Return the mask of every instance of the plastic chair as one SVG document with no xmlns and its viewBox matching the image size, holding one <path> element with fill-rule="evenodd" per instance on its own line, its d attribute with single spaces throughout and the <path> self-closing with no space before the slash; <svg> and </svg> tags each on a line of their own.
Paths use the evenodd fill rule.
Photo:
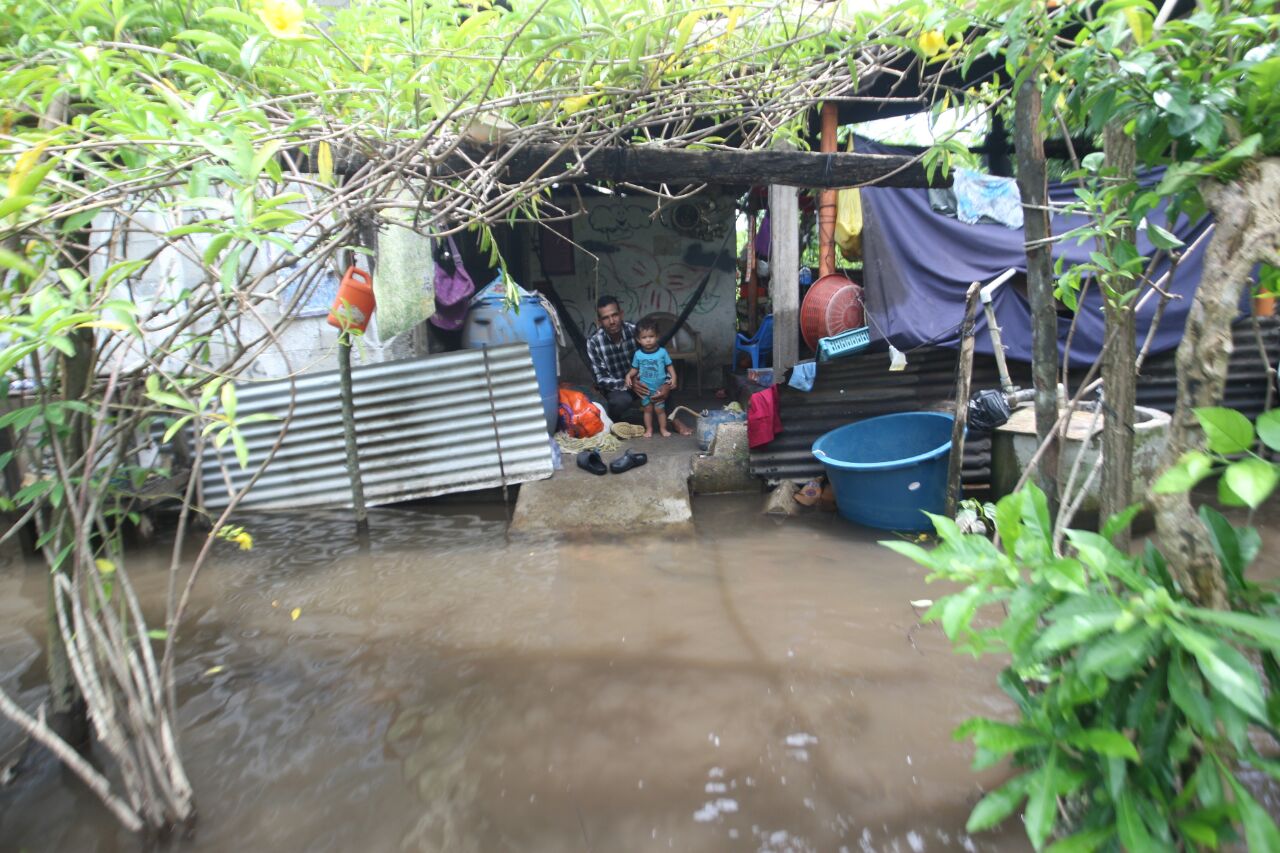
<svg viewBox="0 0 1280 853">
<path fill-rule="evenodd" d="M 765 316 L 756 332 L 753 336 L 749 337 L 740 332 L 735 337 L 733 361 L 736 367 L 738 352 L 744 353 L 750 357 L 752 369 L 759 369 L 762 361 L 771 362 L 773 338 L 773 318 L 771 314 Z"/>
<path fill-rule="evenodd" d="M 673 362 L 691 364 L 696 372 L 696 386 L 698 396 L 702 395 L 701 376 L 702 346 L 701 335 L 686 322 L 666 346 L 669 355 Z M 652 319 L 657 325 L 660 340 L 673 327 L 677 318 L 675 314 L 660 312 L 653 312 L 644 319 Z"/>
</svg>

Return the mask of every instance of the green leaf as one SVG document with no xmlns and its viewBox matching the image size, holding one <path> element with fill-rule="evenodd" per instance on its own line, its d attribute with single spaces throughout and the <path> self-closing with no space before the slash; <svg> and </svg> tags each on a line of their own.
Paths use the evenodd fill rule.
<svg viewBox="0 0 1280 853">
<path fill-rule="evenodd" d="M 1169 627 L 1178 642 L 1196 658 L 1200 671 L 1209 682 L 1221 695 L 1246 714 L 1262 724 L 1267 724 L 1266 706 L 1259 679 L 1246 658 L 1235 649 L 1215 638 L 1207 636 L 1188 627 L 1171 622 Z"/>
<path fill-rule="evenodd" d="M 1231 507 L 1247 507 L 1246 502 L 1232 490 L 1231 486 L 1225 478 L 1218 479 L 1218 501 L 1221 505 Z"/>
<path fill-rule="evenodd" d="M 1056 842 L 1048 848 L 1047 853 L 1092 853 L 1100 847 L 1114 835 L 1114 830 L 1110 827 L 1105 827 L 1078 832 Z"/>
<path fill-rule="evenodd" d="M 1187 666 L 1186 657 L 1181 651 L 1176 651 L 1172 654 L 1168 678 L 1168 687 L 1171 698 L 1193 726 L 1203 734 L 1215 733 L 1216 727 L 1212 706 L 1203 691 L 1203 683 L 1198 671 Z"/>
<path fill-rule="evenodd" d="M 238 430 L 230 427 L 227 429 L 233 429 L 231 437 L 237 459 L 242 470 L 248 468 L 249 460 L 249 449 L 243 437 Z"/>
<path fill-rule="evenodd" d="M 1040 732 L 1024 726 L 1017 726 L 980 718 L 971 718 L 960 725 L 953 733 L 953 738 L 957 740 L 971 738 L 976 746 L 994 753 L 1004 755 L 1027 747 L 1045 745 L 1048 741 L 1047 736 Z"/>
<path fill-rule="evenodd" d="M 1195 414 L 1205 432 L 1208 446 L 1211 451 L 1221 454 L 1229 455 L 1247 451 L 1253 444 L 1255 436 L 1253 426 L 1245 416 L 1236 410 L 1222 407 L 1204 407 L 1194 409 Z"/>
<path fill-rule="evenodd" d="M 191 415 L 185 415 L 175 420 L 166 430 L 162 438 L 162 443 L 166 444 L 170 442 L 175 434 L 188 422 L 194 417 Z"/>
<path fill-rule="evenodd" d="M 1211 472 L 1212 458 L 1200 451 L 1188 451 L 1182 455 L 1174 465 L 1162 473 L 1152 487 L 1152 494 L 1173 494 L 1187 492 Z"/>
<path fill-rule="evenodd" d="M 1058 750 L 1055 748 L 1050 750 L 1048 761 L 1039 773 L 1035 774 L 1028 790 L 1028 799 L 1025 815 L 1025 823 L 1028 836 L 1037 850 L 1042 849 L 1052 830 L 1056 819 L 1057 809 L 1056 785 Z"/>
<path fill-rule="evenodd" d="M 898 553 L 927 568 L 933 568 L 935 562 L 931 552 L 913 543 L 896 540 L 880 540 L 878 544 Z"/>
<path fill-rule="evenodd" d="M 1125 789 L 1116 801 L 1116 825 L 1121 843 L 1129 853 L 1143 853 L 1158 849 L 1140 815 L 1129 791 Z"/>
<path fill-rule="evenodd" d="M 1152 244 L 1158 248 L 1167 250 L 1177 248 L 1183 245 L 1183 241 L 1171 232 L 1154 223 L 1148 221 L 1147 226 L 1147 235 Z"/>
<path fill-rule="evenodd" d="M 1262 504 L 1274 489 L 1280 476 L 1272 464 L 1256 457 L 1250 457 L 1230 464 L 1224 473 L 1224 479 L 1232 491 L 1251 508 L 1256 508 Z"/>
<path fill-rule="evenodd" d="M 234 421 L 236 417 L 237 403 L 237 399 L 235 389 L 233 383 L 224 383 L 221 388 L 220 397 L 224 413 L 229 421 Z"/>
<path fill-rule="evenodd" d="M 1202 505 L 1199 510 L 1199 516 L 1209 532 L 1216 555 L 1224 570 L 1229 589 L 1239 592 L 1245 587 L 1244 575 L 1248 563 L 1242 550 L 1240 534 L 1222 514 L 1208 505 Z"/>
<path fill-rule="evenodd" d="M 1225 627 L 1251 637 L 1274 652 L 1280 653 L 1280 621 L 1273 618 L 1265 618 L 1246 613 L 1230 611 L 1221 611 L 1199 608 L 1192 608 L 1187 611 L 1192 618 Z"/>
<path fill-rule="evenodd" d="M 1273 450 L 1280 450 L 1280 409 L 1273 409 L 1261 414 L 1256 421 L 1256 428 L 1258 435 L 1266 446 Z"/>
<path fill-rule="evenodd" d="M 1120 532 L 1128 528 L 1143 506 L 1140 501 L 1129 506 L 1108 518 L 1100 531 L 1100 535 L 1107 540 L 1112 540 Z"/>
<path fill-rule="evenodd" d="M 1023 494 L 1019 492 L 1005 496 L 997 502 L 995 515 L 996 529 L 1006 552 L 1010 556 L 1014 556 L 1016 544 L 1022 533 L 1021 519 L 1022 515 Z"/>
<path fill-rule="evenodd" d="M 1225 774 L 1235 796 L 1239 818 L 1244 827 L 1249 851 L 1280 851 L 1280 831 L 1266 810 L 1255 800 L 1246 787 L 1241 784 L 1231 772 Z"/>
<path fill-rule="evenodd" d="M 939 603 L 941 607 L 941 621 L 944 631 L 950 639 L 954 640 L 961 635 L 962 631 L 967 630 L 979 604 L 979 599 L 983 592 L 980 586 L 974 585 L 953 596 L 948 596 Z"/>
<path fill-rule="evenodd" d="M 1181 835 L 1197 844 L 1210 848 L 1216 849 L 1219 845 L 1219 840 L 1217 832 L 1210 824 L 1189 818 L 1177 821 L 1177 828 Z"/>
<path fill-rule="evenodd" d="M 1110 634 L 1090 643 L 1079 657 L 1078 672 L 1085 677 L 1100 672 L 1109 679 L 1117 681 L 1129 676 L 1136 667 L 1147 660 L 1150 654 L 1151 641 L 1156 629 L 1143 625 L 1135 630 Z"/>
<path fill-rule="evenodd" d="M 168 632 L 163 629 L 152 629 L 147 631 L 147 636 L 152 639 L 157 640 L 164 640 L 168 638 Z"/>
<path fill-rule="evenodd" d="M 966 824 L 966 831 L 973 833 L 990 829 L 998 825 L 1013 813 L 1027 795 L 1027 790 L 1030 774 L 1024 774 L 1014 778 L 1000 787 L 990 792 L 980 800 L 971 813 Z"/>
<path fill-rule="evenodd" d="M 1086 729 L 1067 736 L 1066 741 L 1069 745 L 1110 757 L 1122 758 L 1138 763 L 1139 756 L 1131 741 L 1118 731 L 1106 729 Z"/>
</svg>

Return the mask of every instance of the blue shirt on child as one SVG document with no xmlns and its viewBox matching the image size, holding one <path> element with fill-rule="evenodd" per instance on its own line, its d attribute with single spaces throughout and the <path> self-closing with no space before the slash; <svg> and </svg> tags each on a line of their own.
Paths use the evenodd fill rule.
<svg viewBox="0 0 1280 853">
<path fill-rule="evenodd" d="M 667 367 L 674 364 L 665 348 L 660 347 L 650 354 L 638 348 L 632 358 L 632 367 L 638 370 L 638 381 L 648 387 L 651 395 L 667 380 Z M 642 405 L 649 405 L 650 397 L 645 397 L 642 401 Z"/>
</svg>

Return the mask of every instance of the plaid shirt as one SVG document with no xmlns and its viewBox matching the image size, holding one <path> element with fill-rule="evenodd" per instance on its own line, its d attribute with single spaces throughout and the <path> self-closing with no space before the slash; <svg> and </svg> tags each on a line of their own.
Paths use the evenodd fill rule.
<svg viewBox="0 0 1280 853">
<path fill-rule="evenodd" d="M 590 366 L 598 387 L 603 391 L 623 390 L 625 386 L 625 378 L 631 367 L 632 356 L 638 348 L 635 339 L 635 324 L 623 321 L 621 332 L 621 340 L 615 343 L 608 335 L 604 329 L 600 328 L 588 339 L 587 350 Z"/>
</svg>

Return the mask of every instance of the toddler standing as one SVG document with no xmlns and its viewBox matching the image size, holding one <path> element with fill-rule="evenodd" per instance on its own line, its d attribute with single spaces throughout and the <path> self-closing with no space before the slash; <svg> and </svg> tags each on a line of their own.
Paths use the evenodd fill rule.
<svg viewBox="0 0 1280 853">
<path fill-rule="evenodd" d="M 660 435 L 670 437 L 664 401 L 653 402 L 652 397 L 664 382 L 673 390 L 677 387 L 674 365 L 666 349 L 658 346 L 658 331 L 656 322 L 645 318 L 637 324 L 635 336 L 638 347 L 633 356 L 631 369 L 626 376 L 626 385 L 641 397 L 640 402 L 644 412 L 645 438 L 652 437 L 654 414 L 656 409 Z M 634 384 L 637 380 L 646 387 L 647 393 L 643 395 L 636 391 Z"/>
</svg>

